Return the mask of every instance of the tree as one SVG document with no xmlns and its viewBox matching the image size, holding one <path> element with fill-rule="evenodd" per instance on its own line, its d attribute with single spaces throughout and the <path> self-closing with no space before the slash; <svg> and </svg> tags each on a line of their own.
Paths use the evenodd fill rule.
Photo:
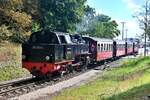
<svg viewBox="0 0 150 100">
<path fill-rule="evenodd" d="M 49 29 L 65 32 L 71 32 L 75 30 L 76 29 L 75 25 L 79 22 L 80 22 L 82 15 L 83 15 L 85 6 L 84 5 L 86 1 L 87 0 L 24 0 L 24 11 L 28 12 L 27 13 L 32 15 L 34 22 L 39 23 L 38 26 L 39 24 L 41 28 L 51 28 Z"/>
<path fill-rule="evenodd" d="M 85 4 L 86 0 L 0 0 L 0 28 L 2 25 L 7 27 L 1 27 L 5 30 L 10 30 L 10 33 L 14 33 L 9 35 L 8 36 L 12 37 L 12 35 L 21 37 L 25 37 L 28 35 L 30 35 L 31 31 L 33 32 L 38 31 L 42 29 L 46 29 L 48 28 L 54 30 L 65 32 L 71 32 L 75 31 L 76 27 L 76 24 L 80 22 L 84 12 L 85 8 Z M 8 34 L 8 32 L 3 32 L 3 35 L 4 33 Z M 2 36 L 6 36 L 7 35 L 5 35 Z"/>
<path fill-rule="evenodd" d="M 117 29 L 118 25 L 116 22 L 117 21 L 111 20 L 111 19 L 110 17 L 102 14 L 100 15 L 94 15 L 94 16 L 93 18 L 89 20 L 88 25 L 88 27 L 86 31 L 84 30 L 82 31 L 81 29 L 81 33 L 84 34 L 86 34 L 91 36 L 103 38 L 113 38 L 119 35 L 120 33 L 121 32 Z"/>
<path fill-rule="evenodd" d="M 85 8 L 84 13 L 84 15 L 82 17 L 82 21 L 76 25 L 77 30 L 75 30 L 79 33 L 83 34 L 90 28 L 88 27 L 92 27 L 90 26 L 93 22 L 93 20 L 96 14 L 95 11 L 95 9 L 90 7 L 88 4 Z"/>
<path fill-rule="evenodd" d="M 146 1 L 145 4 L 146 5 L 144 5 L 140 8 L 138 12 L 136 12 L 134 16 L 132 17 L 134 17 L 139 21 L 139 25 L 140 27 L 144 32 L 142 35 L 143 38 L 146 32 L 146 36 L 147 36 L 149 40 L 150 38 L 150 5 L 147 3 L 150 3 L 150 2 Z"/>
<path fill-rule="evenodd" d="M 31 22 L 32 24 L 31 16 L 27 14 L 24 12 L 22 12 L 22 6 L 23 8 L 22 4 L 23 4 L 22 0 L 0 0 L 0 25 L 1 29 L 0 34 L 1 32 L 0 36 L 1 35 L 3 34 L 3 40 L 7 40 L 11 38 L 8 37 L 11 37 L 17 33 L 23 36 L 25 36 L 30 35 L 29 32 L 31 28 Z M 5 36 L 7 37 L 4 38 L 4 36 Z M 6 31 L 1 31 L 4 30 Z"/>
<path fill-rule="evenodd" d="M 36 32 L 40 30 L 41 30 L 41 26 L 42 20 L 41 22 L 43 14 L 41 12 L 42 7 L 41 9 L 40 6 L 40 0 L 23 0 L 23 7 L 22 11 L 26 12 L 27 14 L 32 16 L 32 22 L 31 26 L 32 24 L 31 32 Z"/>
<path fill-rule="evenodd" d="M 41 10 L 42 15 L 43 13 L 42 22 L 43 25 L 42 26 L 46 28 L 50 28 L 56 30 L 64 32 L 70 32 L 75 30 L 75 27 L 76 23 L 79 23 L 83 14 L 84 10 L 84 2 L 85 4 L 86 0 L 50 0 L 52 1 L 46 0 L 41 0 L 41 2 L 40 2 L 41 4 L 40 6 Z"/>
<path fill-rule="evenodd" d="M 105 34 L 109 34 L 106 36 L 113 37 L 114 37 L 120 33 L 117 29 L 117 24 L 114 20 L 113 22 L 110 17 L 103 15 L 96 15 L 95 13 L 95 9 L 94 9 L 87 5 L 85 7 L 85 4 L 86 0 L 0 0 L 0 24 L 1 30 L 9 30 L 5 32 L 0 31 L 3 34 L 2 37 L 6 36 L 6 40 L 10 38 L 14 40 L 19 40 L 20 37 L 21 42 L 23 39 L 31 34 L 31 31 L 34 32 L 38 31 L 42 29 L 48 29 L 65 32 L 72 32 L 72 33 L 77 29 L 75 28 L 79 29 L 80 28 L 75 26 L 82 21 L 80 30 L 78 30 L 79 32 L 91 34 L 89 35 L 93 36 L 106 37 Z"/>
<path fill-rule="evenodd" d="M 147 36 L 149 40 L 150 38 L 150 9 L 149 0 L 147 0 L 145 3 L 145 4 L 140 10 L 134 17 L 136 17 L 138 20 L 141 28 L 144 32 L 144 34 L 142 34 L 144 38 L 145 43 L 144 46 L 144 56 L 146 56 L 146 50 L 147 52 L 146 48 L 146 44 Z"/>
</svg>

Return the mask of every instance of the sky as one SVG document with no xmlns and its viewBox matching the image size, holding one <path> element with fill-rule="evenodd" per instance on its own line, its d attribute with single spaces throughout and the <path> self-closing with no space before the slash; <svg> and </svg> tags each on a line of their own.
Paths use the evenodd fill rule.
<svg viewBox="0 0 150 100">
<path fill-rule="evenodd" d="M 122 32 L 121 29 L 122 31 L 122 26 L 121 22 L 126 22 L 125 25 L 125 30 L 129 30 L 127 31 L 128 37 L 129 38 L 133 37 L 133 38 L 138 36 L 142 33 L 143 33 L 141 29 L 139 28 L 139 24 L 136 18 L 133 18 L 133 16 L 140 8 L 140 7 L 144 5 L 144 0 L 87 0 L 87 4 L 94 8 L 95 8 L 96 12 L 96 13 L 100 14 L 104 14 L 109 16 L 113 19 L 111 20 L 116 20 L 119 26 L 118 25 L 118 29 Z M 121 35 L 116 38 L 119 38 L 120 40 L 121 37 Z M 126 37 L 125 34 L 124 37 Z M 126 31 L 125 32 L 126 34 Z"/>
</svg>

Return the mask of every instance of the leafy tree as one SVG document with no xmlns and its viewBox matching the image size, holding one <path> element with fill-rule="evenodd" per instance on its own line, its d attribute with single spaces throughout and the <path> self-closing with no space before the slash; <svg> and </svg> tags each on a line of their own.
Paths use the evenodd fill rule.
<svg viewBox="0 0 150 100">
<path fill-rule="evenodd" d="M 42 29 L 43 28 L 51 28 L 49 29 L 65 32 L 71 32 L 75 30 L 76 28 L 76 24 L 80 22 L 84 12 L 85 8 L 85 4 L 86 0 L 0 0 L 0 26 L 4 25 L 5 26 L 7 27 L 4 29 L 10 31 L 9 36 L 14 39 L 15 36 L 18 39 L 22 37 L 27 37 L 25 36 L 30 35 L 30 31 L 34 32 Z M 8 32 L 3 32 L 3 34 L 8 34 Z M 10 35 L 14 35 L 14 37 L 12 36 Z"/>
<path fill-rule="evenodd" d="M 114 20 L 113 22 L 110 17 L 103 15 L 96 15 L 95 13 L 95 9 L 94 9 L 89 6 L 85 6 L 85 2 L 88 0 L 0 0 L 0 37 L 4 40 L 8 40 L 10 39 L 16 42 L 16 39 L 18 42 L 22 42 L 24 38 L 25 38 L 31 34 L 31 31 L 34 32 L 38 31 L 42 29 L 46 29 L 48 28 L 54 30 L 65 32 L 73 32 L 77 29 L 78 32 L 87 33 L 92 36 L 106 37 L 105 33 L 109 35 L 106 35 L 111 38 L 116 36 L 120 33 L 117 29 L 117 24 Z M 82 21 L 82 23 L 78 24 L 78 23 Z M 78 27 L 75 26 L 77 25 Z"/>
<path fill-rule="evenodd" d="M 0 42 L 1 42 L 5 41 L 9 39 L 9 36 L 13 35 L 12 34 L 11 30 L 7 29 L 10 28 L 5 25 L 1 25 L 0 28 Z"/>
<path fill-rule="evenodd" d="M 81 33 L 84 34 L 86 34 L 91 36 L 105 38 L 113 38 L 119 35 L 120 33 L 121 32 L 117 29 L 118 25 L 116 22 L 117 21 L 111 20 L 112 19 L 108 16 L 104 15 L 100 14 L 102 15 L 95 15 L 89 20 L 88 25 L 88 27 L 85 32 L 85 30 L 82 31 L 81 29 Z"/>
<path fill-rule="evenodd" d="M 84 3 L 87 1 L 85 0 L 50 0 L 52 1 L 46 0 L 41 0 L 40 5 L 42 15 L 43 13 L 42 22 L 43 25 L 42 26 L 46 28 L 50 28 L 56 30 L 64 32 L 68 32 L 76 30 L 75 29 L 75 27 L 76 23 L 80 22 L 82 16 L 84 11 L 84 6 L 85 8 Z"/>
<path fill-rule="evenodd" d="M 94 17 L 95 19 L 96 12 L 95 14 L 95 9 L 90 7 L 88 4 L 85 8 L 83 18 L 82 16 L 82 21 L 76 25 L 77 29 L 76 31 L 79 33 L 83 34 L 90 28 L 88 27 L 92 27 L 90 26 L 93 22 Z"/>
<path fill-rule="evenodd" d="M 8 38 L 16 34 L 17 33 L 23 36 L 29 35 L 30 34 L 31 24 L 32 23 L 31 16 L 22 11 L 23 6 L 21 5 L 23 4 L 22 0 L 0 0 L 0 27 L 3 29 L 5 29 L 5 31 L 0 31 L 0 33 L 3 33 L 3 37 L 5 33 L 5 36 L 10 36 L 6 38 L 5 39 L 6 40 L 8 40 Z M 2 27 L 4 26 L 8 28 L 6 28 Z M 4 38 L 2 39 L 4 40 Z"/>
<path fill-rule="evenodd" d="M 86 1 L 87 0 L 24 0 L 24 11 L 28 12 L 27 13 L 32 15 L 33 19 L 36 24 L 40 25 L 41 28 L 49 28 L 53 30 L 56 30 L 64 32 L 70 32 L 74 31 L 76 27 L 75 28 L 76 23 L 80 22 L 82 15 L 83 15 L 85 6 L 84 5 Z M 34 23 L 33 25 L 35 25 Z"/>
<path fill-rule="evenodd" d="M 149 6 L 150 1 L 149 3 L 148 0 L 147 0 L 144 5 L 140 8 L 138 12 L 137 11 L 133 17 L 137 18 L 138 22 L 139 20 L 139 25 L 140 27 L 144 32 L 141 37 L 143 37 L 144 39 L 145 35 L 144 37 L 145 32 L 147 37 L 148 37 L 149 40 L 150 38 L 150 4 Z"/>
</svg>

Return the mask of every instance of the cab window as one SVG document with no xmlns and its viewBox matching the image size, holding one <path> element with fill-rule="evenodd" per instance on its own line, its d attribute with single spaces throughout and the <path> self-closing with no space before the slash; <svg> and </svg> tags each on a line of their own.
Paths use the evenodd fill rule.
<svg viewBox="0 0 150 100">
<path fill-rule="evenodd" d="M 66 36 L 60 35 L 59 38 L 61 42 L 62 43 L 66 44 L 67 43 L 65 37 Z"/>
</svg>

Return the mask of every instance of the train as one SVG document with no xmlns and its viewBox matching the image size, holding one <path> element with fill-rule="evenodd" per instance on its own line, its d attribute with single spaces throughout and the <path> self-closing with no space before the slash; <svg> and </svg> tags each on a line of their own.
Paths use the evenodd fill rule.
<svg viewBox="0 0 150 100">
<path fill-rule="evenodd" d="M 29 39 L 29 40 L 22 44 L 22 67 L 28 70 L 33 76 L 38 77 L 44 76 L 49 77 L 50 77 L 55 73 L 60 73 L 61 75 L 64 73 L 69 73 L 75 71 L 79 71 L 85 69 L 87 69 L 89 65 L 101 62 L 109 61 L 114 60 L 121 57 L 129 55 L 134 55 L 138 53 L 138 44 L 135 42 L 126 41 L 122 40 L 115 40 L 111 39 L 101 38 L 86 36 L 82 36 L 78 34 L 74 34 L 72 35 L 68 33 L 46 30 L 42 30 L 37 32 L 32 33 Z"/>
</svg>

